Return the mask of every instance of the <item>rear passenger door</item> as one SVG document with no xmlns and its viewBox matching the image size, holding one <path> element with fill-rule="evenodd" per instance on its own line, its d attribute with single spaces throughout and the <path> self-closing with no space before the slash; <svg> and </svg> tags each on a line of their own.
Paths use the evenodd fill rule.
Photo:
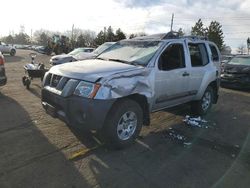
<svg viewBox="0 0 250 188">
<path fill-rule="evenodd" d="M 155 102 L 152 110 L 157 110 L 171 106 L 181 103 L 186 99 L 188 92 L 189 73 L 187 71 L 186 63 L 186 59 L 185 55 L 187 50 L 182 42 L 170 43 L 162 52 L 157 60 L 157 63 L 155 79 Z"/>
<path fill-rule="evenodd" d="M 217 68 L 219 74 L 220 76 L 221 67 L 221 63 L 220 54 L 218 49 L 215 45 L 211 44 L 209 44 L 209 48 L 211 52 L 211 59 Z"/>
<path fill-rule="evenodd" d="M 202 79 L 204 78 L 206 68 L 203 68 L 209 64 L 209 60 L 206 45 L 203 43 L 190 43 L 189 41 L 188 46 L 190 57 L 190 66 L 191 66 L 189 70 L 190 74 L 189 91 L 194 95 L 198 93 L 199 88 L 200 88 L 202 83 Z"/>
</svg>

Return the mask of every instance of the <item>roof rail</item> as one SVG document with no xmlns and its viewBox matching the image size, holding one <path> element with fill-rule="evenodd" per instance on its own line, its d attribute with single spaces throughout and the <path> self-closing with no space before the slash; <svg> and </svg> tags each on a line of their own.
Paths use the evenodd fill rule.
<svg viewBox="0 0 250 188">
<path fill-rule="evenodd" d="M 207 40 L 209 39 L 205 36 L 197 36 L 193 35 L 185 36 L 181 36 L 180 37 L 179 32 L 170 31 L 172 32 L 164 33 L 156 34 L 144 36 L 138 37 L 133 38 L 133 39 L 140 40 L 156 40 L 173 39 L 177 39 L 181 38 L 193 40 Z"/>
<path fill-rule="evenodd" d="M 193 40 L 207 40 L 209 39 L 205 36 L 197 36 L 193 35 L 190 35 L 181 37 L 182 38 Z"/>
<path fill-rule="evenodd" d="M 169 32 L 167 33 L 162 33 L 150 35 L 138 37 L 133 38 L 133 39 L 142 40 L 147 40 L 152 39 L 157 40 L 170 39 L 174 39 L 179 38 L 179 33 L 177 32 Z"/>
</svg>

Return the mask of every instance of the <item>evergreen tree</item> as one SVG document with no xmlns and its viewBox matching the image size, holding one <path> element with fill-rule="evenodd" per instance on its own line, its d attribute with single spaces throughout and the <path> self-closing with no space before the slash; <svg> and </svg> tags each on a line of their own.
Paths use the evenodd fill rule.
<svg viewBox="0 0 250 188">
<path fill-rule="evenodd" d="M 95 40 L 96 45 L 100 45 L 104 43 L 105 42 L 105 38 L 106 38 L 104 33 L 105 32 L 101 31 L 97 34 L 97 36 Z"/>
<path fill-rule="evenodd" d="M 195 24 L 193 28 L 192 26 L 191 33 L 191 35 L 198 36 L 206 36 L 206 28 L 204 28 L 204 26 L 200 18 Z"/>
<path fill-rule="evenodd" d="M 115 41 L 119 41 L 125 39 L 126 39 L 126 35 L 122 32 L 120 28 L 116 30 Z"/>
<path fill-rule="evenodd" d="M 224 43 L 224 38 L 222 29 L 222 25 L 220 25 L 220 23 L 216 21 L 212 21 L 209 26 L 207 30 L 207 35 L 209 40 L 214 42 L 218 47 L 221 51 L 223 49 Z"/>
<path fill-rule="evenodd" d="M 136 34 L 130 34 L 129 39 L 135 38 L 136 36 Z"/>
<path fill-rule="evenodd" d="M 109 26 L 107 30 L 107 37 L 106 35 L 107 39 L 106 37 L 106 42 L 111 42 L 115 41 L 115 36 L 113 32 L 113 30 L 111 26 Z"/>
<path fill-rule="evenodd" d="M 76 46 L 79 47 L 85 47 L 86 46 L 86 42 L 84 38 L 83 34 L 80 34 L 77 38 Z"/>
</svg>

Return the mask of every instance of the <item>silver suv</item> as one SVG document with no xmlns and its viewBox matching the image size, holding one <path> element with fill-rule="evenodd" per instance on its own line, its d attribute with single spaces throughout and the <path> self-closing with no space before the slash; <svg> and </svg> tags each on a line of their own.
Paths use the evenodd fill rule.
<svg viewBox="0 0 250 188">
<path fill-rule="evenodd" d="M 185 103 L 190 102 L 193 111 L 198 114 L 205 114 L 210 108 L 212 104 L 217 102 L 220 77 L 220 54 L 218 48 L 214 43 L 195 37 L 179 37 L 168 33 L 148 36 L 118 42 L 95 59 L 82 61 L 74 63 L 56 66 L 51 68 L 44 77 L 42 93 L 42 104 L 48 113 L 54 117 L 58 117 L 70 125 L 74 126 L 83 127 L 93 130 L 102 130 L 106 139 L 116 147 L 123 147 L 132 143 L 139 134 L 143 125 L 150 125 L 150 113 L 163 109 Z"/>
<path fill-rule="evenodd" d="M 0 41 L 0 52 L 2 52 L 4 54 L 11 54 L 9 55 L 14 56 L 16 54 L 16 50 L 15 47 L 11 46 L 12 45 L 5 44 L 5 43 Z"/>
</svg>

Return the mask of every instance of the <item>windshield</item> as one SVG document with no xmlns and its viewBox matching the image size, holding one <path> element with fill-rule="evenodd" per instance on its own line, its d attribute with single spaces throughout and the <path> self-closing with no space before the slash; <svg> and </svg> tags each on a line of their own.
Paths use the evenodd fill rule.
<svg viewBox="0 0 250 188">
<path fill-rule="evenodd" d="M 162 42 L 158 41 L 143 41 L 125 40 L 127 41 L 122 41 L 118 42 L 111 47 L 106 51 L 99 56 L 98 57 L 98 58 L 111 60 L 115 60 L 131 64 L 136 64 L 146 66 L 149 62 L 150 60 L 159 48 L 161 46 Z"/>
<path fill-rule="evenodd" d="M 107 49 L 115 43 L 105 43 L 101 45 L 97 48 L 95 48 L 97 49 L 92 52 L 97 55 L 98 55 L 105 51 Z"/>
<path fill-rule="evenodd" d="M 81 52 L 84 52 L 84 48 L 79 48 L 75 49 L 68 54 L 71 55 L 73 56 L 76 55 Z"/>
<path fill-rule="evenodd" d="M 250 66 L 250 57 L 236 57 L 232 59 L 229 63 L 229 64 L 236 65 L 245 65 Z"/>
</svg>

